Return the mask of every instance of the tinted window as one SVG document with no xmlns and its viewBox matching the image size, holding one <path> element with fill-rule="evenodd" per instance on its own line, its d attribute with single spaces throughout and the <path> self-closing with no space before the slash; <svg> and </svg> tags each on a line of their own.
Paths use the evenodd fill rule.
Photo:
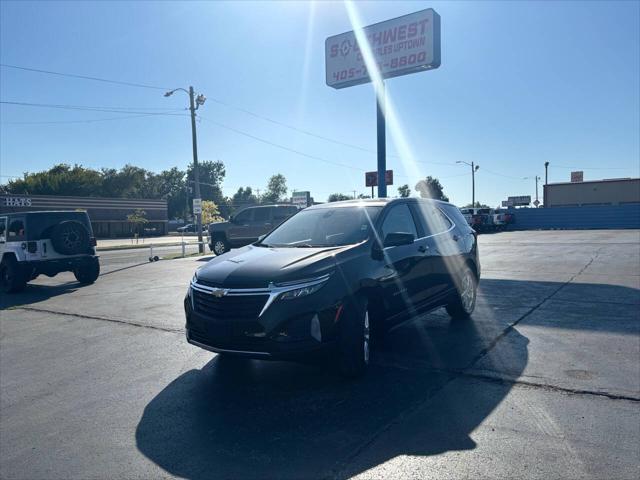
<svg viewBox="0 0 640 480">
<path fill-rule="evenodd" d="M 275 207 L 273 212 L 273 216 L 275 220 L 282 220 L 296 213 L 297 209 L 297 207 L 288 207 L 284 206 L 286 207 Z"/>
<path fill-rule="evenodd" d="M 254 214 L 253 221 L 256 222 L 265 222 L 271 219 L 271 208 L 269 207 L 265 207 L 263 208 L 258 208 L 254 210 Z"/>
<path fill-rule="evenodd" d="M 92 237 L 92 227 L 86 212 L 66 211 L 68 212 L 39 212 L 29 213 L 26 217 L 26 231 L 28 240 L 38 240 L 49 237 L 52 227 L 64 221 L 77 221 L 85 226 Z"/>
<path fill-rule="evenodd" d="M 22 219 L 15 219 L 10 222 L 8 229 L 7 241 L 22 239 L 25 233 L 24 222 Z"/>
<path fill-rule="evenodd" d="M 407 204 L 402 204 L 391 208 L 384 220 L 381 230 L 382 230 L 382 242 L 386 237 L 388 233 L 412 233 L 416 239 L 417 233 L 414 221 L 410 210 Z"/>
<path fill-rule="evenodd" d="M 247 223 L 251 220 L 251 216 L 254 209 L 248 209 L 242 211 L 236 215 L 234 219 L 235 223 L 243 224 Z"/>
<path fill-rule="evenodd" d="M 268 246 L 289 247 L 332 246 L 347 245 L 361 242 L 370 237 L 375 220 L 381 208 L 377 207 L 328 207 L 319 209 L 310 209 L 301 211 L 287 220 L 266 237 L 261 243 Z"/>
</svg>

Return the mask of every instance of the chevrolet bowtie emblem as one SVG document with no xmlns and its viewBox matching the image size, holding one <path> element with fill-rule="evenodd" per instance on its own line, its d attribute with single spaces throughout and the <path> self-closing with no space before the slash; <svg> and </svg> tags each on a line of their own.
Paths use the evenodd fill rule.
<svg viewBox="0 0 640 480">
<path fill-rule="evenodd" d="M 212 295 L 218 298 L 220 298 L 224 296 L 228 293 L 228 289 L 216 288 L 215 290 L 214 288 L 211 292 Z"/>
</svg>

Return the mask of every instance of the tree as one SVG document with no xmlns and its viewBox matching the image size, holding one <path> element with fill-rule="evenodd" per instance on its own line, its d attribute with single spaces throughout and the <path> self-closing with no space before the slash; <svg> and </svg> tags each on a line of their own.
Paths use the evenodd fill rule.
<svg viewBox="0 0 640 480">
<path fill-rule="evenodd" d="M 201 198 L 204 200 L 211 200 L 218 205 L 224 202 L 224 197 L 222 193 L 221 186 L 226 174 L 226 170 L 223 162 L 219 161 L 201 161 L 199 164 L 199 177 Z M 193 169 L 193 163 L 191 163 L 187 170 L 188 186 L 195 192 L 194 188 L 195 180 Z"/>
<path fill-rule="evenodd" d="M 132 213 L 127 215 L 127 221 L 132 224 L 133 233 L 140 235 L 140 227 L 149 222 L 146 218 L 146 212 L 141 209 L 137 209 Z"/>
<path fill-rule="evenodd" d="M 277 174 L 272 176 L 268 181 L 267 190 L 261 199 L 261 203 L 278 203 L 283 201 L 286 195 L 288 190 L 286 184 L 286 179 L 283 174 Z"/>
<path fill-rule="evenodd" d="M 419 192 L 422 198 L 429 198 L 441 200 L 449 202 L 449 198 L 445 195 L 443 191 L 443 187 L 438 179 L 434 177 L 428 176 L 424 180 L 420 180 L 415 186 L 415 190 Z"/>
<path fill-rule="evenodd" d="M 357 198 L 360 199 L 368 199 L 372 197 L 370 195 L 360 194 L 359 194 Z"/>
<path fill-rule="evenodd" d="M 410 196 L 411 192 L 411 191 L 408 184 L 405 184 L 398 187 L 398 192 L 401 198 L 405 198 Z"/>
<path fill-rule="evenodd" d="M 470 203 L 460 208 L 491 208 L 490 206 L 483 204 L 482 204 L 478 201 L 476 201 L 473 205 Z"/>
<path fill-rule="evenodd" d="M 332 193 L 328 198 L 328 202 L 334 202 L 348 200 L 352 199 L 352 197 L 341 193 Z"/>
<path fill-rule="evenodd" d="M 202 224 L 205 225 L 215 222 L 221 221 L 220 213 L 217 205 L 212 201 L 206 200 L 202 200 Z"/>
<path fill-rule="evenodd" d="M 9 193 L 39 195 L 95 196 L 99 194 L 102 181 L 100 172 L 76 164 L 72 167 L 67 164 L 56 164 L 50 170 L 34 173 L 24 173 L 23 178 L 9 181 L 4 189 Z"/>
<path fill-rule="evenodd" d="M 231 203 L 234 211 L 243 208 L 247 206 L 253 205 L 258 203 L 258 199 L 256 195 L 254 195 L 251 187 L 247 186 L 246 188 L 240 187 L 235 194 L 231 197 Z"/>
</svg>

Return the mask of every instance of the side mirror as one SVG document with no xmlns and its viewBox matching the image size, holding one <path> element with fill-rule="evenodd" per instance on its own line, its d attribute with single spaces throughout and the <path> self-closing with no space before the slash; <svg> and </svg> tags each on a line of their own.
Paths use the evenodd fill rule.
<svg viewBox="0 0 640 480">
<path fill-rule="evenodd" d="M 414 240 L 414 236 L 412 233 L 398 232 L 394 232 L 387 234 L 384 240 L 384 247 L 398 246 L 412 244 Z"/>
<path fill-rule="evenodd" d="M 230 215 L 229 217 L 229 221 L 230 223 L 234 223 L 234 215 Z"/>
</svg>

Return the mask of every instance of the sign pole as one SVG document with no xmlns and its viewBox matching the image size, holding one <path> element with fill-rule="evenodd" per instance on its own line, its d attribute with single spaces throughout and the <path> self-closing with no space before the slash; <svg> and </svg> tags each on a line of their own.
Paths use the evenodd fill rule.
<svg viewBox="0 0 640 480">
<path fill-rule="evenodd" d="M 380 89 L 376 92 L 377 118 L 377 158 L 378 180 L 378 198 L 387 198 L 386 171 L 386 130 L 385 107 L 385 90 L 384 81 L 380 81 Z"/>
</svg>

